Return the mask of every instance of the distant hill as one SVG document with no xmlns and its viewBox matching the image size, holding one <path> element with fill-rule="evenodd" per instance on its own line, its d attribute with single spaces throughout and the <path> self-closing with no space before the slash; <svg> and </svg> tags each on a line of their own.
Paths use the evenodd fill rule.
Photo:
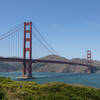
<svg viewBox="0 0 100 100">
<path fill-rule="evenodd" d="M 33 72 L 66 72 L 64 73 L 73 72 L 77 72 L 84 73 L 86 71 L 87 67 L 83 66 L 75 65 L 59 64 L 44 63 L 36 63 L 32 65 L 32 68 Z M 12 62 L 0 62 L 0 72 L 6 72 L 21 71 L 22 69 L 22 63 Z M 86 63 L 86 59 L 75 58 L 71 59 L 70 60 L 63 57 L 58 56 L 54 55 L 50 55 L 48 56 L 42 57 L 39 59 L 51 60 L 55 60 L 66 61 L 77 62 L 82 63 Z M 94 61 L 94 64 L 92 65 L 100 66 L 100 61 Z M 98 72 L 98 71 L 99 70 L 95 71 Z"/>
</svg>

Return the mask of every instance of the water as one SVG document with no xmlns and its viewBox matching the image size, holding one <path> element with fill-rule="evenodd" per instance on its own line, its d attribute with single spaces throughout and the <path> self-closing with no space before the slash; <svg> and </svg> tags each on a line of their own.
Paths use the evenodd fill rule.
<svg viewBox="0 0 100 100">
<path fill-rule="evenodd" d="M 100 88 L 100 73 L 88 74 L 73 73 L 60 73 L 48 72 L 50 73 L 46 72 L 33 72 L 33 76 L 37 78 L 38 79 L 32 79 L 27 81 L 34 81 L 40 84 L 51 82 L 61 82 L 75 84 L 79 84 L 83 85 L 90 86 L 98 88 Z M 16 80 L 16 77 L 20 77 L 21 76 L 21 72 L 0 72 L 0 77 L 10 77 L 11 79 Z"/>
</svg>

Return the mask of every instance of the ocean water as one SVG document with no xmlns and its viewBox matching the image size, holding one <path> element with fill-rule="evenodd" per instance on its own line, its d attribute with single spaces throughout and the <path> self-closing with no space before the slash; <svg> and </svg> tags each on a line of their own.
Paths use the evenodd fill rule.
<svg viewBox="0 0 100 100">
<path fill-rule="evenodd" d="M 87 86 L 95 87 L 96 88 L 100 88 L 100 73 L 88 74 L 74 73 L 62 73 L 48 72 L 33 72 L 33 76 L 37 78 L 35 79 L 30 79 L 26 81 L 34 81 L 40 84 L 51 82 L 61 82 L 75 84 L 79 84 Z M 21 72 L 0 72 L 0 77 L 9 77 L 14 80 L 16 80 L 18 79 L 16 78 L 21 76 Z"/>
</svg>

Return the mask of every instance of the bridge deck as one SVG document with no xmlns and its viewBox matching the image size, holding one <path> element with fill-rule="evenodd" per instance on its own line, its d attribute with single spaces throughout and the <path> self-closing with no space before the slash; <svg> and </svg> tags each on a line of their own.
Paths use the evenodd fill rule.
<svg viewBox="0 0 100 100">
<path fill-rule="evenodd" d="M 79 63 L 67 61 L 60 61 L 54 60 L 56 61 L 52 60 L 47 60 L 35 59 L 31 59 L 31 62 L 34 63 L 40 62 L 41 63 L 51 63 L 64 64 L 77 65 L 84 66 L 97 68 L 97 66 L 94 66 L 92 65 Z M 10 58 L 4 57 L 0 57 L 0 61 L 11 62 L 22 62 L 29 61 L 29 59 L 17 58 Z M 100 69 L 99 67 L 98 69 Z"/>
</svg>

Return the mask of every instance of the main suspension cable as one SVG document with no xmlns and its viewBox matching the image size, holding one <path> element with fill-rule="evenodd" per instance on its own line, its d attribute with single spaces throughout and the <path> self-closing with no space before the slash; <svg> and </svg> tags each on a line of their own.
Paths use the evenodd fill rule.
<svg viewBox="0 0 100 100">
<path fill-rule="evenodd" d="M 59 55 L 57 51 L 50 45 L 41 33 L 37 28 L 34 23 L 32 24 L 34 28 L 39 35 L 48 46 L 50 49 L 58 55 Z"/>
<path fill-rule="evenodd" d="M 5 33 L 4 32 L 1 36 L 0 34 L 0 37 L 2 37 L 10 33 L 16 29 L 22 26 L 24 24 L 22 23 L 20 24 L 14 28 Z"/>
<path fill-rule="evenodd" d="M 35 32 L 32 32 L 35 37 L 41 44 L 43 46 L 52 54 L 54 53 L 41 41 L 38 37 Z"/>
<path fill-rule="evenodd" d="M 24 28 L 22 27 L 10 33 L 5 35 L 5 36 L 2 37 L 1 35 L 0 40 L 2 40 L 6 38 L 19 31 Z"/>
</svg>

